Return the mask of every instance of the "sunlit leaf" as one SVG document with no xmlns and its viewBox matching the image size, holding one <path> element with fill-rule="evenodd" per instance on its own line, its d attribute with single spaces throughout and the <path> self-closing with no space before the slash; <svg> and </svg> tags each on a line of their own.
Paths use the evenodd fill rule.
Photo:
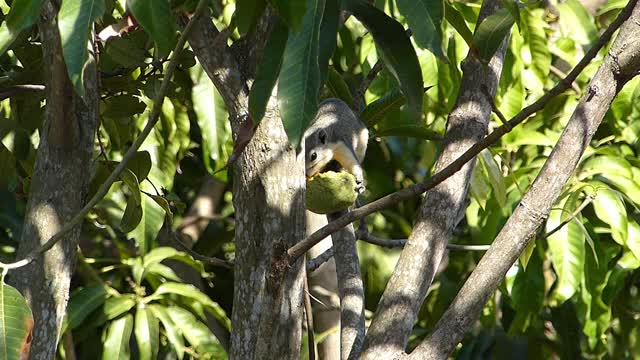
<svg viewBox="0 0 640 360">
<path fill-rule="evenodd" d="M 130 313 L 120 318 L 111 322 L 107 330 L 107 335 L 103 350 L 103 359 L 116 359 L 121 360 L 130 358 L 130 352 L 129 343 L 133 327 L 133 317 Z"/>
<path fill-rule="evenodd" d="M 324 9 L 325 0 L 310 0 L 304 17 L 303 26 L 300 32 L 292 34 L 288 37 L 283 57 L 282 64 L 278 79 L 278 104 L 283 124 L 291 145 L 295 148 L 299 147 L 304 132 L 316 114 L 318 106 L 318 101 L 320 81 L 320 74 L 318 62 L 320 30 L 320 26 Z"/>
<path fill-rule="evenodd" d="M 147 308 L 155 317 L 159 319 L 164 329 L 168 339 L 171 345 L 175 351 L 178 359 L 182 359 L 185 349 L 181 328 L 181 324 L 176 324 L 169 315 L 167 311 L 166 307 L 154 304 L 150 304 Z"/>
<path fill-rule="evenodd" d="M 283 56 L 288 37 L 288 33 L 287 29 L 282 22 L 278 21 L 270 35 L 266 45 L 262 61 L 258 64 L 256 76 L 251 88 L 249 100 L 249 110 L 255 124 L 257 124 L 262 120 L 270 97 L 279 75 L 283 60 Z"/>
<path fill-rule="evenodd" d="M 174 46 L 176 42 L 175 29 L 175 21 L 170 8 L 168 0 L 155 0 L 151 1 L 145 0 L 127 0 L 127 4 L 133 15 L 144 29 L 157 44 L 159 49 L 162 54 L 167 54 Z"/>
<path fill-rule="evenodd" d="M 105 10 L 105 5 L 104 0 L 63 0 L 58 15 L 58 26 L 60 33 L 63 53 L 68 75 L 75 90 L 80 96 L 84 96 L 84 72 L 88 59 L 88 52 L 90 28 L 94 21 L 101 17 Z"/>
<path fill-rule="evenodd" d="M 29 358 L 34 322 L 33 316 L 28 304 L 24 297 L 14 288 L 4 283 L 4 278 L 0 288 L 0 322 L 0 349 L 2 349 L 2 358 L 9 360 L 19 360 Z"/>
<path fill-rule="evenodd" d="M 153 360 L 157 358 L 159 343 L 159 332 L 158 319 L 143 305 L 137 307 L 135 318 L 135 333 L 139 354 L 141 360 Z"/>
<path fill-rule="evenodd" d="M 370 31 L 373 36 L 378 52 L 387 69 L 399 83 L 402 91 L 407 101 L 411 115 L 420 118 L 422 111 L 423 85 L 422 72 L 414 49 L 402 25 L 366 1 L 362 0 L 344 0 L 343 3 L 346 9 L 352 12 L 355 17 Z"/>
<path fill-rule="evenodd" d="M 447 58 L 443 52 L 442 47 L 442 34 L 441 23 L 444 15 L 443 0 L 398 0 L 397 3 L 398 8 L 405 18 L 414 35 L 414 39 L 419 46 L 430 51 L 439 58 L 446 62 Z"/>
<path fill-rule="evenodd" d="M 11 3 L 11 9 L 6 19 L 0 27 L 0 55 L 4 54 L 11 45 L 20 32 L 34 24 L 37 20 L 41 10 L 43 2 L 43 0 L 16 0 Z"/>
<path fill-rule="evenodd" d="M 488 62 L 495 53 L 505 37 L 509 32 L 514 23 L 514 19 L 510 12 L 506 9 L 500 9 L 482 21 L 474 33 L 474 43 L 479 55 L 480 59 L 485 62 Z"/>
</svg>

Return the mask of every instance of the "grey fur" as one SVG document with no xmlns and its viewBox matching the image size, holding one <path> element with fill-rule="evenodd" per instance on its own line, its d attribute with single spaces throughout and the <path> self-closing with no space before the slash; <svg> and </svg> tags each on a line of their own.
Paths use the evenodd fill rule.
<svg viewBox="0 0 640 360">
<path fill-rule="evenodd" d="M 333 160 L 337 161 L 343 168 L 354 175 L 361 191 L 364 189 L 364 179 L 361 164 L 365 156 L 368 139 L 368 131 L 365 126 L 357 117 L 346 103 L 339 99 L 333 98 L 321 102 L 316 116 L 305 133 L 305 150 L 306 176 L 312 176 L 324 170 L 327 165 Z"/>
</svg>

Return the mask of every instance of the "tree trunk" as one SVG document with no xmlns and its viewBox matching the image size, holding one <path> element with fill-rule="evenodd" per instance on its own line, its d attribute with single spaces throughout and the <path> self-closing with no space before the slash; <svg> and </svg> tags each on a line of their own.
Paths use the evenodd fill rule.
<svg viewBox="0 0 640 360">
<path fill-rule="evenodd" d="M 50 1 L 45 1 L 39 27 L 43 50 L 46 88 L 46 105 L 44 122 L 40 134 L 40 139 L 25 218 L 25 224 L 17 256 L 21 258 L 44 243 L 83 207 L 87 193 L 96 129 L 99 117 L 99 100 L 94 59 L 91 55 L 84 75 L 85 97 L 84 101 L 75 92 L 67 76 L 56 18 L 57 10 Z M 14 272 L 13 282 L 26 298 L 33 312 L 35 323 L 31 353 L 31 359 L 54 359 L 60 331 L 69 295 L 69 283 L 74 270 L 76 249 L 81 227 L 79 224 L 60 242 L 31 264 Z"/>
</svg>

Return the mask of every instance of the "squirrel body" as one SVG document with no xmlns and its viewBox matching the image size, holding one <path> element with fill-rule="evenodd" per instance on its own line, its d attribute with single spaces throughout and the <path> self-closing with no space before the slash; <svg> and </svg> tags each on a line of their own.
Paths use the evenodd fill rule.
<svg viewBox="0 0 640 360">
<path fill-rule="evenodd" d="M 332 161 L 336 162 L 355 177 L 359 192 L 364 191 L 364 177 L 361 164 L 365 156 L 368 139 L 368 131 L 365 125 L 358 118 L 347 104 L 341 100 L 332 97 L 322 102 L 314 119 L 305 133 L 305 154 L 306 176 L 311 177 L 322 171 L 331 170 Z"/>
</svg>

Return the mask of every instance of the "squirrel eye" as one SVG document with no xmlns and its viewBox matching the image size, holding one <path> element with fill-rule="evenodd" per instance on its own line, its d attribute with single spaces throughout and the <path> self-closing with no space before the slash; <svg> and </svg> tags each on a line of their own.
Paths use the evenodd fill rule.
<svg viewBox="0 0 640 360">
<path fill-rule="evenodd" d="M 325 131 L 320 131 L 319 134 L 319 139 L 322 144 L 326 144 L 326 140 L 327 136 Z"/>
<path fill-rule="evenodd" d="M 317 154 L 318 153 L 314 152 L 310 155 L 310 160 L 313 161 L 315 161 L 317 158 Z"/>
</svg>

